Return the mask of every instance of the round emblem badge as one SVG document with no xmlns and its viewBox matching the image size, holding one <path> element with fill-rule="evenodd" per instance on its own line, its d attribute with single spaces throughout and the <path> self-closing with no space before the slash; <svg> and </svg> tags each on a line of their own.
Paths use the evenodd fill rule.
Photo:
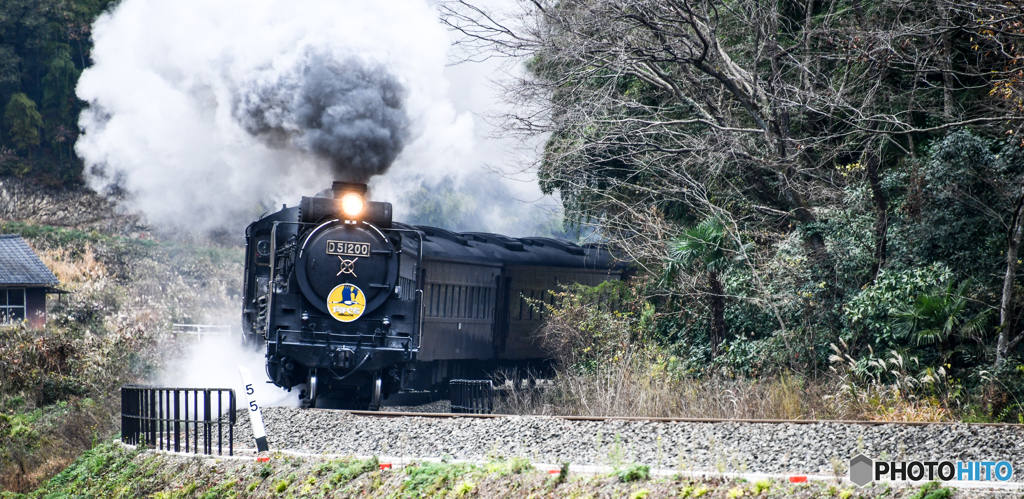
<svg viewBox="0 0 1024 499">
<path fill-rule="evenodd" d="M 337 320 L 343 322 L 351 322 L 359 318 L 364 312 L 366 305 L 366 301 L 365 296 L 360 289 L 355 285 L 347 283 L 336 286 L 329 294 L 327 301 L 327 306 L 330 313 Z"/>
</svg>

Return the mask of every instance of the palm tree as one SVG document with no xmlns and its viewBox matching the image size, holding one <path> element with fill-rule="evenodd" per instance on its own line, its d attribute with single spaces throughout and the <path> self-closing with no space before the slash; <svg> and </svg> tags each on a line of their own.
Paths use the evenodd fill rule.
<svg viewBox="0 0 1024 499">
<path fill-rule="evenodd" d="M 726 326 L 724 316 L 724 288 L 720 275 L 727 269 L 730 260 L 726 246 L 731 244 L 727 236 L 724 224 L 716 218 L 712 217 L 706 219 L 697 225 L 687 230 L 680 236 L 669 243 L 669 254 L 666 267 L 666 278 L 671 279 L 681 270 L 690 269 L 705 273 L 707 279 L 709 304 L 712 312 L 711 331 L 711 347 L 712 357 L 717 357 L 720 344 L 726 335 Z"/>
<path fill-rule="evenodd" d="M 902 307 L 894 313 L 897 323 L 896 329 L 899 334 L 915 336 L 918 344 L 936 344 L 940 346 L 952 335 L 979 340 L 992 310 L 986 309 L 969 317 L 967 292 L 971 280 L 966 280 L 954 290 L 952 281 L 948 284 L 945 290 L 937 289 L 920 294 L 913 303 Z"/>
</svg>

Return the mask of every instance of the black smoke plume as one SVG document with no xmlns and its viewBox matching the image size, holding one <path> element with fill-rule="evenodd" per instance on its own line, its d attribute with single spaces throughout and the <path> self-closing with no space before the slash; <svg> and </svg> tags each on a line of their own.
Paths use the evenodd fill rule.
<svg viewBox="0 0 1024 499">
<path fill-rule="evenodd" d="M 294 67 L 287 71 L 270 70 L 239 90 L 234 107 L 234 116 L 248 132 L 274 147 L 280 148 L 295 147 L 329 161 L 336 180 L 366 182 L 372 176 L 384 173 L 402 150 L 409 135 L 409 119 L 404 108 L 405 90 L 398 80 L 382 66 L 367 63 L 355 58 L 338 60 L 318 52 L 308 51 Z"/>
</svg>

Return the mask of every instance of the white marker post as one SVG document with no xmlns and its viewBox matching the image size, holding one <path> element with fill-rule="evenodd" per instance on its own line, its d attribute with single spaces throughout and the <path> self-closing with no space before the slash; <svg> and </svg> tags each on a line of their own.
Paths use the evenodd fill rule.
<svg viewBox="0 0 1024 499">
<path fill-rule="evenodd" d="M 265 429 L 260 408 L 256 400 L 254 388 L 250 370 L 240 365 L 239 369 L 243 385 L 245 389 L 252 429 L 258 452 L 264 452 L 268 450 L 268 446 L 266 438 Z"/>
</svg>

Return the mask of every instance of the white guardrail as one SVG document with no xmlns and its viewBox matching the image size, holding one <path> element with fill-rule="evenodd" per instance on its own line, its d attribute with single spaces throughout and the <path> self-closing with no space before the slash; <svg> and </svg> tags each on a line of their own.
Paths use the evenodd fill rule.
<svg viewBox="0 0 1024 499">
<path fill-rule="evenodd" d="M 230 337 L 233 332 L 232 326 L 221 325 L 185 324 L 172 324 L 172 333 L 177 337 L 180 335 L 188 335 L 192 337 L 197 341 L 201 341 L 205 337 Z"/>
</svg>

